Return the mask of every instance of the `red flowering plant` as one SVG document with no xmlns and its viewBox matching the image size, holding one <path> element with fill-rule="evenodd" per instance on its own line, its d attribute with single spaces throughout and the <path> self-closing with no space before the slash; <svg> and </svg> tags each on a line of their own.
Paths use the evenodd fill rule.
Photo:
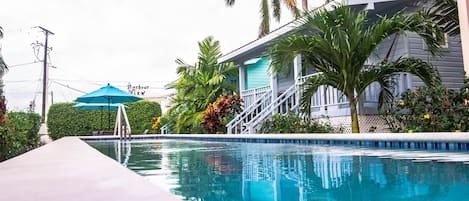
<svg viewBox="0 0 469 201">
<path fill-rule="evenodd" d="M 202 113 L 202 120 L 201 125 L 211 133 L 222 133 L 226 132 L 225 124 L 233 118 L 235 114 L 240 113 L 242 109 L 241 107 L 243 100 L 237 95 L 222 95 L 213 103 L 209 105 L 207 109 Z"/>
</svg>

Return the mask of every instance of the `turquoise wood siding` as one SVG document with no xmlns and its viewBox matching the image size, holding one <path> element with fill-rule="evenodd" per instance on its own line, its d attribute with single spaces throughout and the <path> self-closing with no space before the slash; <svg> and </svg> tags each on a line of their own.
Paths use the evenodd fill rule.
<svg viewBox="0 0 469 201">
<path fill-rule="evenodd" d="M 270 84 L 270 74 L 268 70 L 269 64 L 269 59 L 268 57 L 264 57 L 261 59 L 253 64 L 246 65 L 246 81 L 245 90 L 253 89 L 256 88 L 266 86 Z"/>
</svg>

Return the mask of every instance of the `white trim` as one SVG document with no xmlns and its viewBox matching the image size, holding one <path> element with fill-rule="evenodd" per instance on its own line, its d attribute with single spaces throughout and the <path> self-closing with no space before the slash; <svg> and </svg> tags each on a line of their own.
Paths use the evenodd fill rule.
<svg viewBox="0 0 469 201">
<path fill-rule="evenodd" d="M 239 65 L 239 89 L 240 93 L 244 90 L 246 89 L 246 72 L 245 68 L 246 69 L 244 65 Z"/>
<path fill-rule="evenodd" d="M 261 45 L 265 44 L 270 41 L 290 31 L 291 31 L 299 26 L 299 24 L 297 21 L 293 21 L 273 31 L 267 35 L 263 37 L 249 43 L 237 49 L 222 56 L 219 60 L 220 64 L 221 63 L 225 62 L 241 54 Z"/>
<path fill-rule="evenodd" d="M 255 64 L 262 59 L 259 57 L 251 59 L 250 59 L 244 62 L 244 65 L 248 65 Z"/>
<path fill-rule="evenodd" d="M 466 76 L 469 76 L 469 3 L 465 0 L 458 0 L 457 5 L 458 3 L 458 9 L 460 25 L 460 33 L 462 49 L 464 64 L 464 69 L 466 73 Z"/>
</svg>

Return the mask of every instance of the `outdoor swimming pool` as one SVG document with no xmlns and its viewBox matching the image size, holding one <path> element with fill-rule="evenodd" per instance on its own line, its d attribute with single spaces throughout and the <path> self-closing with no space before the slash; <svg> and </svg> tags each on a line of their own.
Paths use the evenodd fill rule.
<svg viewBox="0 0 469 201">
<path fill-rule="evenodd" d="M 217 201 L 222 200 L 243 201 L 294 201 L 298 200 L 313 201 L 356 201 L 360 200 L 367 201 L 396 201 L 401 200 L 424 201 L 436 200 L 440 201 L 469 200 L 469 152 L 440 152 L 365 148 L 346 146 L 280 144 L 210 142 L 175 140 L 151 140 L 149 141 L 93 141 L 88 143 L 95 148 L 146 178 L 153 183 L 187 200 Z"/>
</svg>

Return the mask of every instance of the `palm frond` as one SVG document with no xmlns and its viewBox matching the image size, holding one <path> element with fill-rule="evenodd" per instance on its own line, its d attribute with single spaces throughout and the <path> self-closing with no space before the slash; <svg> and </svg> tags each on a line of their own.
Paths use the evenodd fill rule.
<svg viewBox="0 0 469 201">
<path fill-rule="evenodd" d="M 225 0 L 225 4 L 228 6 L 233 6 L 235 4 L 235 0 Z"/>
<path fill-rule="evenodd" d="M 381 90 L 379 96 L 379 108 L 385 106 L 389 106 L 393 98 L 394 84 L 394 77 L 400 73 L 409 73 L 414 75 L 418 77 L 428 86 L 434 86 L 438 85 L 441 81 L 439 77 L 438 73 L 435 68 L 426 62 L 420 59 L 412 58 L 398 58 L 396 61 L 392 62 L 383 61 L 383 62 L 364 71 L 360 74 L 360 78 L 361 82 L 356 87 L 357 94 L 362 94 L 366 88 L 370 85 L 375 82 L 379 83 Z"/>
<path fill-rule="evenodd" d="M 458 10 L 457 1 L 453 0 L 434 0 L 430 8 L 425 10 L 425 13 L 436 23 L 447 33 L 451 36 L 455 36 L 460 34 L 459 21 L 459 17 Z"/>
<path fill-rule="evenodd" d="M 8 67 L 5 62 L 1 53 L 1 52 L 0 53 L 0 77 L 2 77 L 6 70 L 7 72 L 8 68 Z M 2 39 L 4 35 L 4 31 L 2 27 L 0 25 L 0 39 Z M 0 85 L 0 89 L 1 87 L 2 86 L 4 85 Z M 0 47 L 0 51 L 1 51 L 1 46 Z M 1 92 L 0 95 L 2 94 Z"/>
<path fill-rule="evenodd" d="M 286 6 L 292 13 L 295 17 L 296 18 L 300 17 L 301 15 L 301 13 L 297 6 L 297 4 L 296 0 L 284 0 L 284 3 Z"/>
<path fill-rule="evenodd" d="M 380 66 L 380 73 L 376 76 L 383 77 L 387 76 L 392 75 L 398 72 L 405 72 L 410 73 L 418 77 L 428 86 L 433 87 L 438 85 L 441 83 L 441 79 L 437 70 L 430 64 L 426 62 L 421 59 L 415 58 L 402 58 L 402 57 L 391 63 L 382 63 Z"/>
<path fill-rule="evenodd" d="M 326 75 L 321 74 L 307 79 L 301 86 L 302 90 L 302 95 L 300 103 L 300 107 L 307 117 L 309 117 L 311 113 L 311 101 L 313 96 L 317 91 L 320 86 L 324 85 L 336 87 L 336 83 L 330 81 Z"/>
<path fill-rule="evenodd" d="M 272 0 L 271 3 L 273 12 L 272 13 L 273 18 L 278 22 L 280 21 L 281 15 L 281 7 L 280 0 Z"/>
<path fill-rule="evenodd" d="M 270 32 L 270 17 L 269 13 L 270 13 L 269 9 L 269 5 L 268 0 L 261 0 L 261 6 L 259 12 L 261 16 L 261 23 L 259 29 L 259 38 L 260 38 L 266 35 Z"/>
<path fill-rule="evenodd" d="M 8 69 L 8 67 L 5 62 L 0 52 L 0 79 Z"/>
<path fill-rule="evenodd" d="M 306 55 L 312 52 L 310 50 L 315 41 L 308 36 L 302 35 L 292 35 L 274 44 L 269 51 L 269 54 L 271 58 L 270 71 L 277 73 L 290 73 L 292 64 L 294 58 L 299 54 Z"/>
</svg>

